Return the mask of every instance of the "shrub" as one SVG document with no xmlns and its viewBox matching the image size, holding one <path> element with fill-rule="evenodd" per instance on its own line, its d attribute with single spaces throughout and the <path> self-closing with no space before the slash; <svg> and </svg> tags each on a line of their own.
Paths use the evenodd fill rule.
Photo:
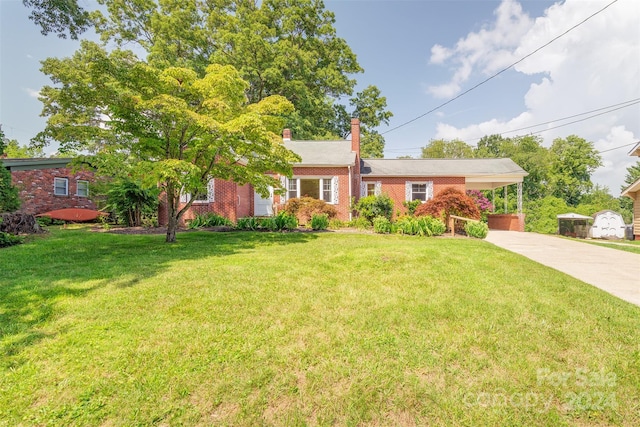
<svg viewBox="0 0 640 427">
<path fill-rule="evenodd" d="M 337 211 L 335 207 L 326 203 L 325 201 L 309 197 L 303 197 L 299 198 L 292 198 L 287 201 L 283 208 L 283 212 L 294 215 L 300 223 L 305 224 L 309 223 L 314 215 L 322 214 L 326 214 L 329 219 L 335 218 L 337 215 Z"/>
<path fill-rule="evenodd" d="M 465 225 L 464 229 L 468 236 L 477 238 L 482 239 L 486 238 L 489 229 L 487 224 L 483 222 L 472 222 L 468 221 Z"/>
<path fill-rule="evenodd" d="M 114 214 L 117 222 L 123 223 L 129 226 L 141 226 L 144 217 L 150 217 L 157 215 L 158 199 L 158 190 L 155 188 L 145 189 L 138 183 L 134 181 L 124 179 L 110 183 L 106 195 L 107 203 L 105 208 Z"/>
<path fill-rule="evenodd" d="M 311 223 L 311 228 L 314 230 L 325 230 L 327 229 L 329 225 L 329 221 L 328 216 L 327 214 L 317 214 L 312 216 Z"/>
<path fill-rule="evenodd" d="M 258 228 L 265 229 L 271 231 L 277 231 L 292 230 L 298 227 L 298 222 L 295 216 L 284 212 L 280 212 L 279 214 L 273 217 L 266 218 L 262 218 L 257 220 Z"/>
<path fill-rule="evenodd" d="M 373 223 L 373 228 L 375 233 L 385 234 L 391 232 L 391 223 L 388 218 L 381 216 L 379 216 L 374 218 Z"/>
<path fill-rule="evenodd" d="M 339 229 L 347 226 L 348 224 L 345 222 L 335 218 L 329 220 L 328 228 L 331 229 Z"/>
<path fill-rule="evenodd" d="M 375 217 L 381 216 L 391 220 L 393 213 L 393 202 L 389 196 L 385 194 L 375 196 L 368 196 L 360 198 L 354 207 L 360 217 L 366 218 L 371 223 Z"/>
<path fill-rule="evenodd" d="M 361 217 L 358 217 L 353 219 L 349 222 L 349 226 L 355 228 L 363 230 L 368 229 L 371 227 L 371 223 L 365 218 Z"/>
<path fill-rule="evenodd" d="M 257 230 L 260 224 L 258 218 L 252 217 L 244 217 L 238 219 L 236 225 L 236 229 L 240 230 L 249 231 L 253 231 Z"/>
<path fill-rule="evenodd" d="M 472 219 L 480 219 L 481 215 L 473 199 L 454 187 L 449 187 L 439 193 L 432 199 L 418 206 L 415 212 L 415 216 L 430 216 L 443 220 L 446 225 L 451 215 L 459 216 Z"/>
<path fill-rule="evenodd" d="M 206 227 L 227 226 L 233 226 L 233 222 L 226 218 L 218 214 L 211 212 L 201 214 L 197 214 L 193 219 L 188 221 L 188 228 L 193 229 Z"/>
<path fill-rule="evenodd" d="M 427 236 L 425 237 L 435 236 L 443 234 L 446 229 L 445 224 L 439 219 L 427 216 L 419 217 L 404 216 L 397 219 L 393 227 L 397 233 L 410 235 Z"/>
<path fill-rule="evenodd" d="M 446 229 L 446 225 L 442 220 L 428 216 L 418 218 L 421 222 L 422 220 L 430 230 L 433 236 L 439 236 L 445 233 Z"/>
<path fill-rule="evenodd" d="M 0 248 L 7 247 L 19 244 L 21 244 L 24 240 L 22 236 L 19 236 L 8 233 L 2 232 L 0 232 Z"/>
<path fill-rule="evenodd" d="M 405 201 L 404 200 L 403 205 L 407 210 L 407 214 L 411 216 L 413 216 L 415 213 L 416 208 L 422 204 L 421 200 L 415 200 L 411 201 Z"/>
<path fill-rule="evenodd" d="M 481 220 L 486 221 L 489 213 L 493 211 L 494 207 L 490 200 L 479 190 L 467 190 L 466 194 L 473 199 L 481 214 Z"/>
</svg>

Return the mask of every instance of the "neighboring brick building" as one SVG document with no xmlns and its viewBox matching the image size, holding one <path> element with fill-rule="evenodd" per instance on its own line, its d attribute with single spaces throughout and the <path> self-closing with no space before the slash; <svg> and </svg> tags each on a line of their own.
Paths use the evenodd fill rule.
<svg viewBox="0 0 640 427">
<path fill-rule="evenodd" d="M 351 201 L 367 195 L 388 194 L 394 202 L 394 211 L 405 212 L 404 202 L 418 199 L 425 201 L 430 199 L 441 190 L 452 186 L 464 191 L 469 189 L 492 190 L 516 183 L 521 191 L 522 179 L 528 173 L 510 159 L 360 159 L 360 124 L 358 119 L 351 119 L 351 140 L 331 141 L 292 141 L 289 129 L 283 131 L 283 142 L 285 147 L 299 155 L 302 161 L 293 165 L 293 174 L 291 178 L 279 177 L 281 188 L 285 190 L 283 195 L 274 195 L 264 198 L 254 192 L 251 186 L 240 187 L 231 182 L 215 180 L 209 183 L 208 195 L 195 202 L 183 219 L 192 218 L 195 214 L 209 211 L 218 213 L 234 220 L 244 216 L 271 216 L 290 198 L 306 196 L 321 199 L 336 207 L 339 219 L 348 221 L 351 217 Z M 514 215 L 506 214 L 494 221 L 496 228 L 524 230 L 524 218 L 522 214 Z M 166 223 L 166 207 L 160 207 L 160 223 Z M 187 195 L 182 202 L 187 203 Z"/>
<path fill-rule="evenodd" d="M 12 184 L 18 188 L 21 201 L 21 206 L 19 211 L 36 215 L 42 213 L 54 210 L 68 208 L 97 209 L 91 198 L 91 184 L 94 180 L 93 173 L 86 171 L 73 171 L 68 166 L 72 159 L 66 158 L 40 158 L 18 159 L 4 158 L 2 162 L 4 167 L 10 171 L 12 179 Z"/>
</svg>

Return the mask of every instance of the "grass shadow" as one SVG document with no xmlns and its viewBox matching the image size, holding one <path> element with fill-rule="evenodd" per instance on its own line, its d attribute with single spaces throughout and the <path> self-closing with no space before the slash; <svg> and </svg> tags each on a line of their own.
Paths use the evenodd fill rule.
<svg viewBox="0 0 640 427">
<path fill-rule="evenodd" d="M 268 245 L 286 245 L 306 242 L 318 238 L 313 233 L 286 233 L 236 232 L 226 233 L 194 232 L 178 234 L 178 243 L 166 244 L 163 235 L 121 235 L 91 232 L 87 229 L 53 229 L 49 236 L 32 240 L 26 244 L 0 250 L 0 351 L 7 356 L 14 356 L 27 346 L 34 344 L 47 336 L 42 327 L 56 314 L 56 301 L 70 297 L 75 298 L 84 297 L 91 292 L 108 285 L 120 288 L 135 286 L 143 280 L 157 275 L 176 262 L 202 259 L 213 256 L 222 257 Z M 6 360 L 2 364 L 15 362 Z"/>
</svg>

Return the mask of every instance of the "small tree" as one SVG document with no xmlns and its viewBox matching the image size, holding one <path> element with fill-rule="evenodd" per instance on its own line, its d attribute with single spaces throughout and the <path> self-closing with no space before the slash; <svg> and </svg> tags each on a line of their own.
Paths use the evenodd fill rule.
<svg viewBox="0 0 640 427">
<path fill-rule="evenodd" d="M 131 180 L 119 180 L 110 184 L 106 194 L 107 200 L 106 209 L 114 213 L 119 222 L 123 222 L 128 226 L 134 227 L 142 225 L 142 219 L 144 215 L 152 215 L 157 212 L 158 202 L 158 191 L 143 188 L 140 184 Z"/>
<path fill-rule="evenodd" d="M 432 199 L 424 203 L 417 208 L 415 212 L 415 216 L 424 216 L 426 215 L 441 219 L 447 224 L 451 215 L 459 216 L 474 219 L 481 219 L 481 214 L 473 199 L 461 191 L 453 187 L 448 187 L 439 193 Z"/>
<path fill-rule="evenodd" d="M 11 212 L 17 210 L 20 206 L 20 202 L 18 190 L 16 187 L 12 185 L 10 172 L 2 165 L 2 156 L 4 152 L 6 141 L 2 130 L 0 127 L 0 212 Z"/>
<path fill-rule="evenodd" d="M 364 217 L 371 223 L 373 223 L 374 218 L 381 216 L 391 220 L 393 213 L 393 202 L 389 196 L 385 194 L 383 194 L 376 196 L 368 196 L 360 198 L 356 204 L 355 209 L 360 217 Z"/>
</svg>

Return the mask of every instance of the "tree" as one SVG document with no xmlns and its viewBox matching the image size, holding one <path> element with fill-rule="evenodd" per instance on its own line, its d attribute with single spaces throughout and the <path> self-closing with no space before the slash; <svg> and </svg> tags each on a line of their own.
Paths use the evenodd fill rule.
<svg viewBox="0 0 640 427">
<path fill-rule="evenodd" d="M 16 187 L 12 185 L 11 178 L 11 173 L 3 165 L 1 160 L 3 156 L 6 142 L 3 131 L 0 126 L 0 212 L 11 212 L 17 210 L 20 206 L 20 201 L 18 191 Z"/>
<path fill-rule="evenodd" d="M 109 40 L 121 45 L 135 43 L 148 53 L 148 60 L 161 67 L 176 66 L 191 68 L 200 74 L 210 62 L 234 66 L 249 84 L 247 91 L 248 101 L 253 104 L 271 95 L 282 95 L 294 104 L 296 110 L 287 116 L 286 125 L 297 139 L 312 139 L 344 137 L 349 133 L 351 115 L 360 116 L 363 135 L 361 139 L 363 156 L 381 156 L 385 139 L 373 129 L 387 123 L 392 114 L 386 110 L 386 100 L 373 85 L 350 98 L 351 112 L 339 102 L 351 96 L 356 83 L 352 76 L 363 71 L 345 40 L 336 36 L 334 14 L 326 10 L 321 0 L 221 0 L 202 2 L 189 2 L 133 0 L 104 0 L 108 14 L 97 19 L 97 30 L 105 41 Z"/>
<path fill-rule="evenodd" d="M 31 9 L 30 19 L 34 21 L 41 29 L 42 34 L 56 33 L 61 38 L 67 38 L 67 31 L 70 38 L 75 39 L 91 25 L 90 14 L 79 6 L 77 0 L 23 0 L 24 6 Z"/>
<path fill-rule="evenodd" d="M 550 150 L 549 190 L 551 194 L 564 200 L 570 206 L 577 206 L 580 202 L 582 197 L 592 189 L 591 175 L 602 163 L 601 157 L 594 148 L 592 143 L 574 135 L 570 135 L 566 139 L 558 138 L 554 140 Z"/>
<path fill-rule="evenodd" d="M 14 139 L 10 139 L 12 140 L 7 140 L 4 152 L 7 158 L 31 158 L 44 157 L 45 155 L 44 151 L 38 147 L 24 146 L 20 145 L 18 141 Z"/>
<path fill-rule="evenodd" d="M 42 88 L 43 114 L 49 117 L 45 130 L 34 139 L 41 145 L 58 140 L 62 150 L 83 148 L 98 152 L 120 152 L 132 159 L 132 175 L 147 184 L 157 184 L 166 196 L 168 219 L 167 242 L 174 242 L 179 221 L 194 199 L 180 207 L 180 196 L 185 193 L 196 194 L 203 193 L 210 178 L 232 180 L 240 184 L 251 183 L 260 194 L 267 195 L 270 187 L 279 184 L 268 172 L 292 175 L 291 162 L 299 158 L 284 148 L 279 133 L 283 126 L 283 115 L 293 111 L 291 103 L 281 96 L 270 96 L 254 103 L 247 102 L 246 91 L 249 85 L 231 65 L 210 64 L 200 76 L 196 70 L 184 67 L 161 67 L 156 64 L 138 59 L 132 52 L 117 49 L 109 53 L 96 43 L 83 41 L 79 50 L 70 58 L 45 60 L 42 69 L 59 86 Z"/>
<path fill-rule="evenodd" d="M 627 172 L 625 176 L 625 180 L 623 185 L 621 186 L 620 190 L 623 191 L 638 180 L 640 179 L 640 160 L 636 164 L 631 166 L 627 168 Z M 630 213 L 633 209 L 633 199 L 625 196 L 620 198 L 620 204 L 622 209 Z"/>
<path fill-rule="evenodd" d="M 421 158 L 445 158 L 454 159 L 473 158 L 474 156 L 473 148 L 462 140 L 446 140 L 441 139 L 437 140 L 432 140 L 424 147 L 422 149 Z"/>
</svg>

